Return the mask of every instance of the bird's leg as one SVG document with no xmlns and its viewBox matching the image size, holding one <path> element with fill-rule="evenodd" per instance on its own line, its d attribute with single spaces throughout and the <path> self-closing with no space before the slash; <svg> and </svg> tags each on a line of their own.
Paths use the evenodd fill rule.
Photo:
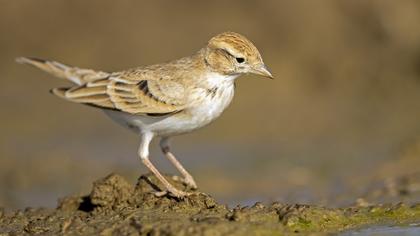
<svg viewBox="0 0 420 236">
<path fill-rule="evenodd" d="M 181 198 L 187 195 L 187 193 L 177 189 L 166 180 L 163 176 L 150 161 L 149 158 L 149 145 L 151 141 L 153 138 L 153 134 L 151 133 L 143 133 L 141 137 L 141 142 L 139 147 L 138 154 L 140 157 L 145 166 L 157 177 L 164 186 L 168 192 L 172 194 L 176 197 Z"/>
<path fill-rule="evenodd" d="M 183 181 L 190 187 L 194 189 L 197 189 L 197 185 L 194 180 L 191 174 L 189 174 L 179 161 L 176 158 L 170 150 L 169 141 L 169 137 L 165 137 L 161 139 L 160 144 L 161 149 L 164 154 L 176 168 L 179 172 L 183 175 L 184 179 Z"/>
</svg>

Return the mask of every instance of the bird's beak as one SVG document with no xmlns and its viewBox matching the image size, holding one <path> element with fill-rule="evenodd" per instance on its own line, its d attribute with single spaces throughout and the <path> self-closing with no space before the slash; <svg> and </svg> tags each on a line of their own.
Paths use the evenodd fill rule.
<svg viewBox="0 0 420 236">
<path fill-rule="evenodd" d="M 265 64 L 263 64 L 257 67 L 252 70 L 252 73 L 266 77 L 271 79 L 275 79 L 274 78 L 270 71 Z"/>
</svg>

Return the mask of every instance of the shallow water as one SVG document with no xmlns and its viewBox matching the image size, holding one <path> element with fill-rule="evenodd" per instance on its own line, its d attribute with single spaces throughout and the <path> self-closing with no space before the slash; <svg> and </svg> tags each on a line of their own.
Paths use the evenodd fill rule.
<svg viewBox="0 0 420 236">
<path fill-rule="evenodd" d="M 395 235 L 404 236 L 416 236 L 420 235 L 420 229 L 419 224 L 411 224 L 413 225 L 405 226 L 382 226 L 370 227 L 368 228 L 349 231 L 343 232 L 345 233 L 340 234 L 340 236 L 355 236 L 353 235 L 361 236 L 391 236 Z"/>
</svg>

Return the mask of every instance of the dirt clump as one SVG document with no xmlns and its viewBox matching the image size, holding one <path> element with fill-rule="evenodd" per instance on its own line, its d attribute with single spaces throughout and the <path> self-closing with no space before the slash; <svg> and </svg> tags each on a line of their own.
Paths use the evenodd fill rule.
<svg viewBox="0 0 420 236">
<path fill-rule="evenodd" d="M 125 179 L 118 175 L 112 174 L 93 183 L 92 192 L 86 196 L 70 196 L 60 200 L 57 209 L 33 208 L 6 213 L 0 209 L 0 234 L 23 235 L 51 234 L 56 235 L 256 235 L 279 235 L 295 232 L 336 232 L 356 227 L 384 222 L 397 224 L 414 221 L 420 219 L 420 205 L 409 206 L 402 204 L 366 206 L 357 206 L 346 208 L 331 209 L 322 207 L 296 204 L 288 204 L 274 203 L 269 206 L 259 203 L 249 207 L 238 206 L 232 209 L 218 203 L 208 195 L 197 191 L 182 200 L 169 196 L 158 197 L 153 194 L 161 189 L 156 179 L 150 175 L 142 175 L 135 186 L 130 185 Z M 176 187 L 191 192 L 179 179 L 166 176 Z"/>
</svg>

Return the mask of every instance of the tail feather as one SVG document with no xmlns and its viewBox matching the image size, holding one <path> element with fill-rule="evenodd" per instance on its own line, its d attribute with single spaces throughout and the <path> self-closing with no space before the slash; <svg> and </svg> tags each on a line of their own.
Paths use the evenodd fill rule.
<svg viewBox="0 0 420 236">
<path fill-rule="evenodd" d="M 50 61 L 37 58 L 21 57 L 16 59 L 17 62 L 23 64 L 28 64 L 36 67 L 59 78 L 68 79 L 74 83 L 77 84 L 82 84 L 80 80 L 80 79 L 73 77 L 68 76 L 68 72 L 71 67 L 55 61 Z"/>
<path fill-rule="evenodd" d="M 109 77 L 109 73 L 87 69 L 83 69 L 75 67 L 73 67 L 54 61 L 45 60 L 36 58 L 25 57 L 21 57 L 16 59 L 17 62 L 23 64 L 28 64 L 36 67 L 59 78 L 67 79 L 74 83 L 78 85 L 82 85 L 89 82 L 94 81 L 98 79 Z"/>
</svg>

